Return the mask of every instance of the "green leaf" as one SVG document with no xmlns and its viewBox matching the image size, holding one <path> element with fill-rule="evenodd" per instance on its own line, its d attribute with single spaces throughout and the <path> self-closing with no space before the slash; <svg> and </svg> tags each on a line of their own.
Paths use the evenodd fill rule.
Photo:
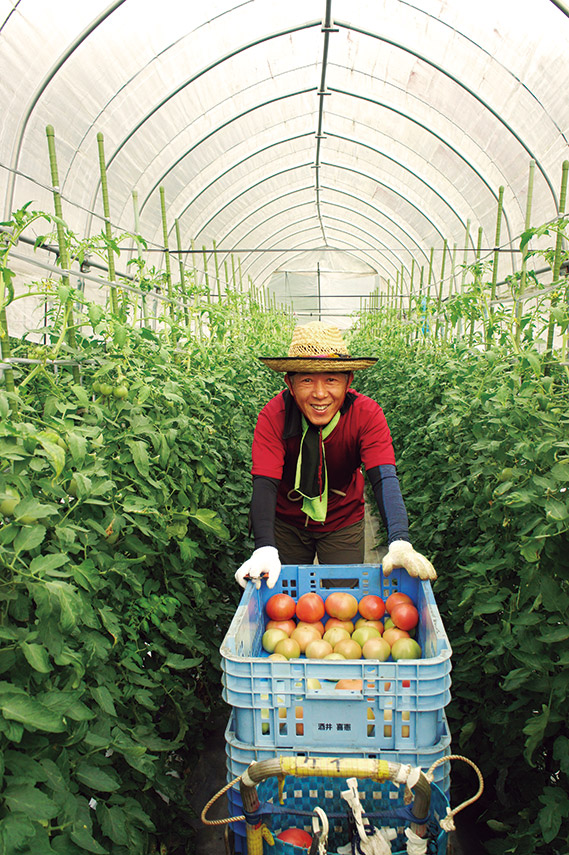
<svg viewBox="0 0 569 855">
<path fill-rule="evenodd" d="M 40 555 L 33 559 L 28 568 L 33 575 L 43 573 L 48 574 L 52 571 L 63 565 L 69 561 L 69 556 L 62 553 L 52 553 L 45 555 Z"/>
<path fill-rule="evenodd" d="M 58 812 L 57 804 L 44 793 L 34 786 L 27 785 L 9 786 L 6 789 L 3 795 L 4 800 L 10 810 L 24 814 L 34 821 L 48 821 L 56 816 Z"/>
<path fill-rule="evenodd" d="M 209 533 L 213 533 L 217 537 L 224 540 L 229 539 L 230 535 L 229 531 L 219 517 L 215 510 L 207 509 L 199 509 L 194 513 L 189 513 L 189 517 L 195 521 L 199 528 Z"/>
<path fill-rule="evenodd" d="M 554 643 L 564 641 L 569 638 L 569 626 L 565 625 L 562 625 L 546 630 L 539 635 L 539 640 L 548 643 Z"/>
<path fill-rule="evenodd" d="M 65 465 L 65 451 L 57 444 L 49 441 L 38 434 L 38 439 L 43 449 L 44 454 L 52 466 L 56 477 L 60 477 Z"/>
<path fill-rule="evenodd" d="M 32 698 L 18 694 L 11 696 L 0 696 L 0 708 L 4 718 L 21 723 L 28 729 L 35 729 L 48 732 L 64 732 L 66 728 L 59 714 L 49 709 L 41 703 Z"/>
<path fill-rule="evenodd" d="M 545 805 L 539 812 L 539 822 L 545 843 L 551 843 L 557 836 L 562 825 L 566 826 L 569 818 L 569 796 L 561 788 L 549 787 L 545 787 L 539 797 L 539 801 Z"/>
<path fill-rule="evenodd" d="M 202 663 L 204 657 L 192 658 L 185 658 L 183 655 L 174 653 L 169 653 L 164 663 L 164 666 L 176 670 L 187 670 L 196 667 Z"/>
<path fill-rule="evenodd" d="M 120 788 L 121 784 L 114 773 L 109 773 L 100 767 L 87 763 L 80 763 L 75 770 L 75 777 L 82 783 L 90 789 L 96 792 L 113 792 Z"/>
<path fill-rule="evenodd" d="M 127 827 L 129 819 L 128 816 L 122 808 L 118 806 L 113 806 L 109 807 L 101 804 L 97 809 L 97 813 L 100 817 L 101 829 L 104 835 L 109 838 L 117 845 L 128 845 L 128 840 Z"/>
<path fill-rule="evenodd" d="M 143 477 L 147 477 L 149 474 L 149 461 L 146 443 L 139 441 L 129 440 L 127 444 L 132 454 L 134 463 L 138 471 Z"/>
<path fill-rule="evenodd" d="M 83 435 L 73 432 L 68 434 L 66 438 L 72 459 L 75 466 L 81 466 L 83 463 L 86 455 L 87 447 L 87 440 Z"/>
<path fill-rule="evenodd" d="M 71 832 L 70 836 L 72 841 L 78 845 L 81 851 L 85 851 L 93 853 L 96 855 L 108 855 L 108 851 L 95 840 L 92 835 L 86 827 L 76 825 Z"/>
<path fill-rule="evenodd" d="M 537 747 L 543 740 L 550 716 L 550 708 L 544 704 L 542 706 L 542 712 L 533 716 L 522 730 L 529 737 L 526 741 L 524 755 L 530 765 L 535 765 L 531 762 L 533 753 Z"/>
<path fill-rule="evenodd" d="M 117 714 L 111 694 L 106 686 L 90 687 L 90 692 L 93 698 L 104 712 L 116 718 Z"/>
<path fill-rule="evenodd" d="M 10 813 L 0 820 L 0 852 L 3 855 L 15 855 L 24 851 L 25 847 L 34 836 L 36 827 L 28 816 L 23 811 Z"/>
<path fill-rule="evenodd" d="M 36 643 L 21 642 L 20 647 L 27 661 L 33 669 L 41 673 L 49 673 L 52 669 L 49 658 L 49 654 L 45 647 Z"/>
<path fill-rule="evenodd" d="M 42 525 L 28 525 L 22 526 L 15 539 L 14 544 L 14 549 L 17 554 L 35 549 L 43 542 L 46 534 L 46 528 Z"/>
</svg>

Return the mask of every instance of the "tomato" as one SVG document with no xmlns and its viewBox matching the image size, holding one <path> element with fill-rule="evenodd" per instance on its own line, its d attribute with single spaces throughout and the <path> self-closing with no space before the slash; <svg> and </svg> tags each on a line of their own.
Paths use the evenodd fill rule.
<svg viewBox="0 0 569 855">
<path fill-rule="evenodd" d="M 394 607 L 391 614 L 391 618 L 395 626 L 401 629 L 409 630 L 418 625 L 419 618 L 419 614 L 417 609 L 413 604 L 400 602 Z"/>
<path fill-rule="evenodd" d="M 320 636 L 323 636 L 325 629 L 323 623 L 320 621 L 311 622 L 303 621 L 299 621 L 297 625 L 298 627 L 307 626 L 313 629 L 317 629 Z"/>
<path fill-rule="evenodd" d="M 383 639 L 388 642 L 392 646 L 399 638 L 408 638 L 410 637 L 408 632 L 402 629 L 396 627 L 386 629 L 383 635 Z"/>
<path fill-rule="evenodd" d="M 400 638 L 392 646 L 391 651 L 391 655 L 394 660 L 405 659 L 420 659 L 422 656 L 421 648 L 417 642 L 410 638 Z"/>
<path fill-rule="evenodd" d="M 316 622 L 321 620 L 325 613 L 324 602 L 320 596 L 314 592 L 308 592 L 300 597 L 296 604 L 296 614 L 299 621 L 308 622 Z"/>
<path fill-rule="evenodd" d="M 0 513 L 7 516 L 11 516 L 20 500 L 20 495 L 12 486 L 6 486 L 6 487 L 2 494 L 4 496 L 0 502 Z"/>
<path fill-rule="evenodd" d="M 306 649 L 309 643 L 314 640 L 322 640 L 318 630 L 305 623 L 300 626 L 297 626 L 291 634 L 291 638 L 298 642 L 301 652 L 305 652 Z"/>
<path fill-rule="evenodd" d="M 281 640 L 289 638 L 287 634 L 283 629 L 272 628 L 265 631 L 262 637 L 262 645 L 265 650 L 270 653 L 274 653 L 277 643 Z"/>
<path fill-rule="evenodd" d="M 290 636 L 293 631 L 296 627 L 296 624 L 294 620 L 283 620 L 279 621 L 275 620 L 269 620 L 267 623 L 265 628 L 266 630 L 275 628 L 283 630 Z"/>
<path fill-rule="evenodd" d="M 379 620 L 385 614 L 386 608 L 385 603 L 381 597 L 374 595 L 366 595 L 359 601 L 359 614 L 367 620 Z"/>
<path fill-rule="evenodd" d="M 128 395 L 128 388 L 125 384 L 121 384 L 115 387 L 114 386 L 112 393 L 115 398 L 122 399 L 126 398 Z"/>
<path fill-rule="evenodd" d="M 272 620 L 288 620 L 294 617 L 296 608 L 295 600 L 289 594 L 279 593 L 271 596 L 267 602 L 265 608 L 268 617 Z"/>
<path fill-rule="evenodd" d="M 289 637 L 279 640 L 274 651 L 283 655 L 288 659 L 295 658 L 299 658 L 301 653 L 300 646 L 298 642 L 294 639 Z"/>
<path fill-rule="evenodd" d="M 351 620 L 357 614 L 358 608 L 358 601 L 351 593 L 337 591 L 332 593 L 326 598 L 325 605 L 326 612 L 332 617 L 338 618 L 341 620 Z"/>
<path fill-rule="evenodd" d="M 300 847 L 309 849 L 312 842 L 312 837 L 309 833 L 302 829 L 296 828 L 289 828 L 277 834 L 277 838 L 287 843 Z"/>
<path fill-rule="evenodd" d="M 363 691 L 363 680 L 344 678 L 346 679 L 340 679 L 336 684 L 334 689 L 338 690 Z"/>
<path fill-rule="evenodd" d="M 335 626 L 339 626 L 347 630 L 350 635 L 354 632 L 354 625 L 352 621 L 343 621 L 338 618 L 330 618 L 326 621 L 325 630 L 327 631 Z"/>
<path fill-rule="evenodd" d="M 386 607 L 386 611 L 391 615 L 392 610 L 397 603 L 402 602 L 407 602 L 413 604 L 412 598 L 408 595 L 401 592 L 393 592 L 387 599 L 385 603 Z"/>
</svg>

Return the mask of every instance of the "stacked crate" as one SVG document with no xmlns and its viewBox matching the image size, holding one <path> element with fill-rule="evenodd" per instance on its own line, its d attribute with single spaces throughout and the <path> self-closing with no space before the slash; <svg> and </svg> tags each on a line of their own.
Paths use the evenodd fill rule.
<svg viewBox="0 0 569 855">
<path fill-rule="evenodd" d="M 284 565 L 277 585 L 271 590 L 248 585 L 221 647 L 224 698 L 232 708 L 226 735 L 228 781 L 241 774 L 251 762 L 278 755 L 300 755 L 304 757 L 376 757 L 428 769 L 434 761 L 449 754 L 451 740 L 444 710 L 451 698 L 451 650 L 429 581 L 414 579 L 401 569 L 384 578 L 379 565 Z M 260 644 L 266 623 L 265 604 L 272 594 L 284 592 L 296 599 L 312 590 L 324 598 L 333 591 L 347 591 L 359 600 L 367 594 L 376 594 L 385 599 L 396 590 L 410 595 L 420 614 L 417 638 L 422 650 L 422 659 L 381 662 L 376 660 L 315 660 L 302 657 L 285 662 L 270 660 Z M 434 781 L 447 798 L 451 784 L 447 762 L 435 769 Z M 362 690 L 336 690 L 335 685 L 339 679 L 361 680 Z M 228 791 L 231 816 L 241 813 L 238 789 Z M 243 826 L 236 825 L 236 852 L 245 851 Z"/>
</svg>

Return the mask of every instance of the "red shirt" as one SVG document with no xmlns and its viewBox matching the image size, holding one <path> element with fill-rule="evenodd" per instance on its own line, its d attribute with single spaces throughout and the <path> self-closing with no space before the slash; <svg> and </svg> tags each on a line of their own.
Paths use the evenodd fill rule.
<svg viewBox="0 0 569 855">
<path fill-rule="evenodd" d="M 364 515 L 364 478 L 361 470 L 387 464 L 395 465 L 395 458 L 389 429 L 381 407 L 372 399 L 350 389 L 341 411 L 340 421 L 324 442 L 328 482 L 328 506 L 326 520 L 322 523 L 308 519 L 308 530 L 333 531 L 361 520 Z M 292 501 L 286 497 L 294 486 L 301 436 L 300 412 L 288 392 L 284 390 L 267 403 L 259 415 L 254 434 L 252 449 L 252 474 L 280 480 L 277 498 L 276 515 L 280 520 L 304 529 L 307 518 L 302 511 L 302 501 Z M 345 496 L 337 495 L 333 490 L 340 490 Z"/>
</svg>

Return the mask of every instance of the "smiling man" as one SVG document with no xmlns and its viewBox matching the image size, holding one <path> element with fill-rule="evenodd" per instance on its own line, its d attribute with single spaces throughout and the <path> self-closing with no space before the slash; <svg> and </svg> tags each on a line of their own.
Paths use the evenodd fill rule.
<svg viewBox="0 0 569 855">
<path fill-rule="evenodd" d="M 370 367 L 377 359 L 350 356 L 339 329 L 320 321 L 295 328 L 288 357 L 261 359 L 270 368 L 283 374 L 287 388 L 267 403 L 259 415 L 253 439 L 252 456 L 253 491 L 250 516 L 255 539 L 255 551 L 236 573 L 236 580 L 244 586 L 249 577 L 259 584 L 262 576 L 267 576 L 267 586 L 273 587 L 280 573 L 281 564 L 311 564 L 317 555 L 320 564 L 359 564 L 364 560 L 364 470 L 370 480 L 382 519 L 387 529 L 389 549 L 383 563 L 384 574 L 388 575 L 394 567 L 405 567 L 411 575 L 434 579 L 437 575 L 430 562 L 414 550 L 410 542 L 407 516 L 398 481 L 390 432 L 383 412 L 376 402 L 352 389 L 353 372 Z"/>
</svg>

